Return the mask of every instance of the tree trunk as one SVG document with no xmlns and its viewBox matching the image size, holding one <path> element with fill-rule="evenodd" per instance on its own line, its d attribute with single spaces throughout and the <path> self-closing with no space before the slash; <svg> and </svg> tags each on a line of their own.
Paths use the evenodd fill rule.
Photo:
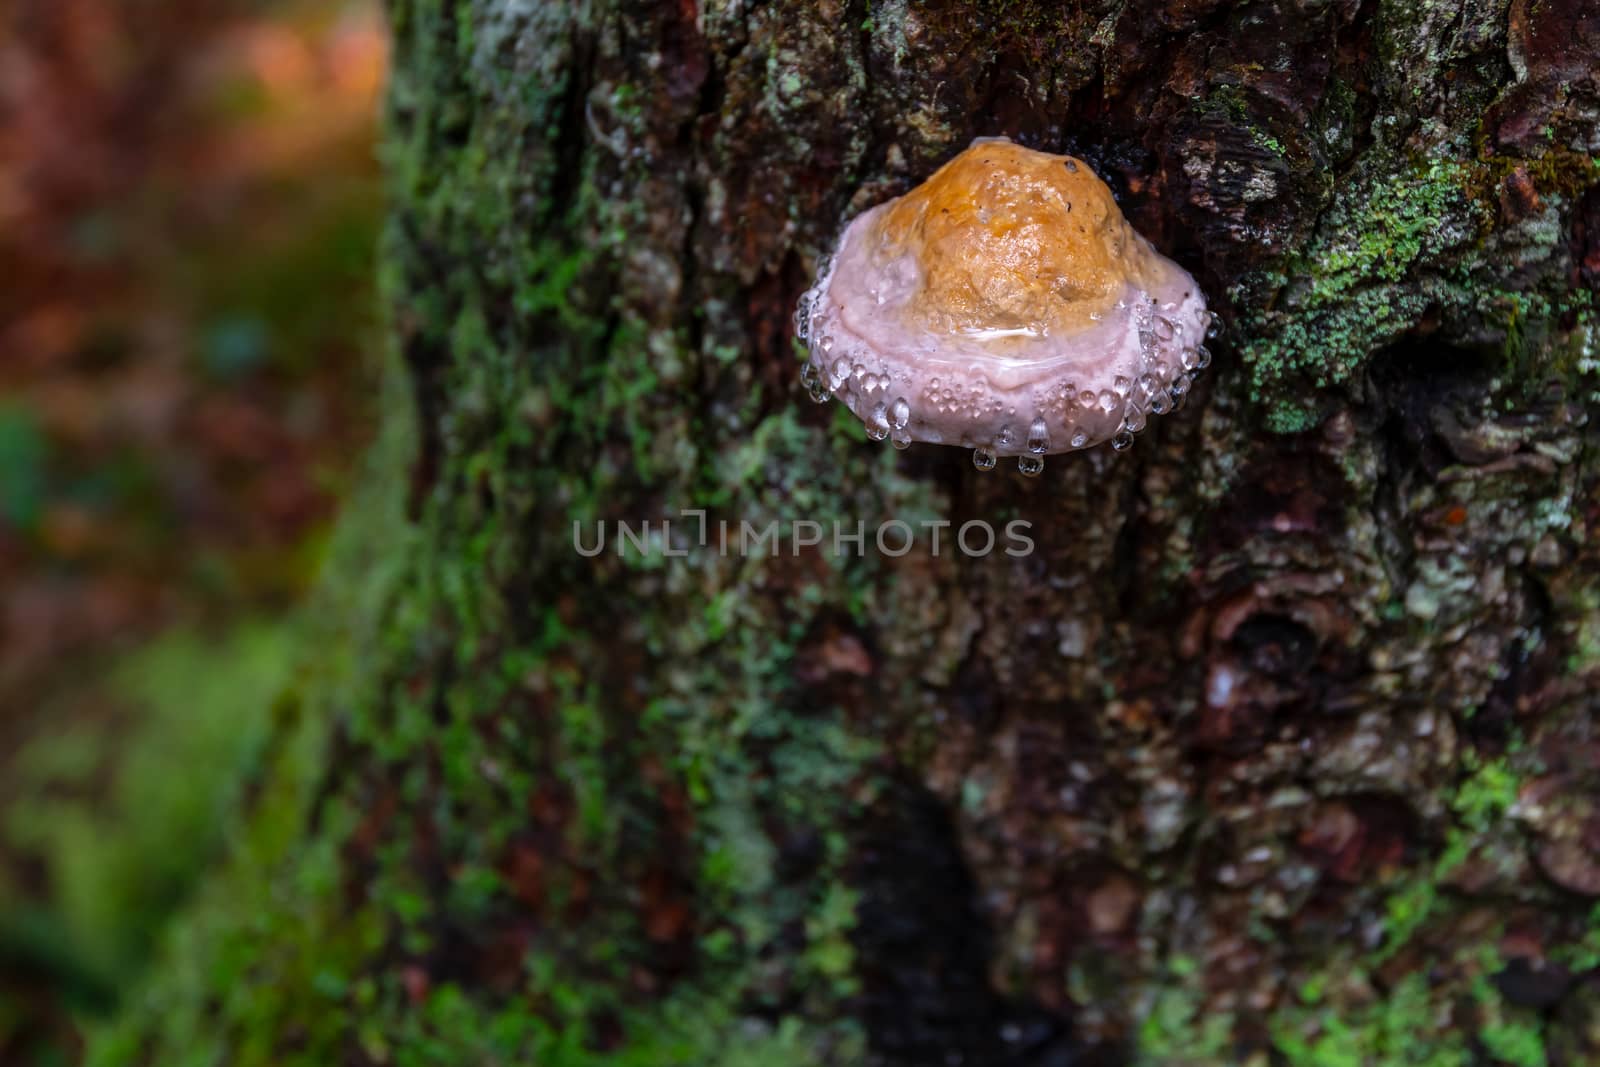
<svg viewBox="0 0 1600 1067">
<path fill-rule="evenodd" d="M 107 1062 L 506 1064 L 1585 1064 L 1600 1056 L 1600 764 L 1600 583 L 1596 280 L 1600 275 L 1600 18 L 1590 0 L 1104 0 L 1100 3 L 395 0 L 387 289 L 409 389 L 390 426 L 407 478 L 377 481 L 346 533 L 339 588 L 361 642 L 353 669 L 295 699 L 232 868 L 187 921 L 143 1005 L 98 1047 Z M 873 445 L 839 405 L 813 406 L 800 386 L 789 315 L 848 216 L 912 186 L 977 135 L 998 135 L 1090 160 L 1141 232 L 1198 278 L 1227 327 L 1186 409 L 1155 423 L 1133 449 L 1052 456 L 1041 478 L 975 470 L 965 451 Z M 740 535 L 775 522 L 778 541 L 741 554 Z M 1033 551 L 1008 555 L 1005 524 L 1019 519 Z M 822 543 L 795 546 L 795 520 L 821 523 Z M 650 524 L 644 552 L 618 534 Z"/>
</svg>

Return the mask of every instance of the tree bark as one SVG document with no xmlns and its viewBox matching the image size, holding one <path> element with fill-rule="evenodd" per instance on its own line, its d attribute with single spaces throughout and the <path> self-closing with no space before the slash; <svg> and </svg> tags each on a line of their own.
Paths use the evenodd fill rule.
<svg viewBox="0 0 1600 1067">
<path fill-rule="evenodd" d="M 1133 0 L 1097 3 L 395 0 L 386 286 L 409 390 L 390 427 L 405 479 L 379 480 L 346 534 L 351 627 L 371 635 L 352 670 L 305 692 L 225 884 L 189 920 L 144 1005 L 100 1046 L 107 1060 L 166 1063 L 174 1049 L 231 1063 L 1004 1064 L 1581 1064 L 1600 1058 L 1600 731 L 1600 582 L 1595 286 L 1600 273 L 1600 18 L 1588 0 Z M 799 388 L 790 312 L 849 215 L 912 186 L 977 135 L 999 135 L 1090 161 L 1141 233 L 1195 274 L 1228 326 L 1186 408 L 1155 423 L 1133 449 L 1052 456 L 1041 478 L 980 471 L 956 448 L 885 449 Z M 964 552 L 957 529 L 1026 521 L 1031 554 Z M 881 551 L 875 533 L 892 518 L 918 533 L 906 555 Z M 741 555 L 736 535 L 774 522 L 779 543 Z M 619 547 L 616 523 L 651 525 L 648 551 Z M 823 543 L 794 548 L 794 520 L 822 523 Z M 863 523 L 865 551 L 832 541 Z"/>
</svg>

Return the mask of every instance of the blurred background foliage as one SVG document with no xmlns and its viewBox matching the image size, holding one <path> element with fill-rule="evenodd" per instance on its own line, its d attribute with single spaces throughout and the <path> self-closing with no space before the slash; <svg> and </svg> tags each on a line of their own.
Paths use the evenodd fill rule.
<svg viewBox="0 0 1600 1067">
<path fill-rule="evenodd" d="M 14 0 L 0 7 L 0 639 L 0 1064 L 74 1063 L 83 1026 L 112 1012 L 145 963 L 166 919 L 221 849 L 224 825 L 261 758 L 276 695 L 291 675 L 295 609 L 317 572 L 334 512 L 373 424 L 375 313 L 371 270 L 381 209 L 373 140 L 386 51 L 377 3 L 277 0 Z"/>
</svg>

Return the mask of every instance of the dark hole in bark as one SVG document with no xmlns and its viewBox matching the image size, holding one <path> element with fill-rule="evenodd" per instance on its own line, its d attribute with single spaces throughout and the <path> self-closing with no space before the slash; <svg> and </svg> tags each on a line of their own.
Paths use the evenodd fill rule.
<svg viewBox="0 0 1600 1067">
<path fill-rule="evenodd" d="M 1558 962 L 1522 957 L 1516 957 L 1509 960 L 1504 968 L 1491 977 L 1492 982 L 1506 1000 L 1519 1006 L 1543 1010 L 1551 1007 L 1558 1003 L 1572 985 L 1573 976 L 1570 970 Z"/>
<path fill-rule="evenodd" d="M 1369 374 L 1374 395 L 1384 411 L 1384 426 L 1398 470 L 1416 466 L 1432 477 L 1458 458 L 1449 441 L 1437 431 L 1442 408 L 1470 412 L 1491 394 L 1490 381 L 1503 363 L 1498 350 L 1453 346 L 1424 336 L 1404 340 L 1374 357 Z"/>
<path fill-rule="evenodd" d="M 1231 643 L 1248 666 L 1254 670 L 1280 678 L 1298 676 L 1311 667 L 1316 656 L 1318 644 L 1316 636 L 1301 623 L 1281 615 L 1256 614 L 1241 624 L 1232 635 Z"/>
<path fill-rule="evenodd" d="M 939 800 L 919 784 L 898 782 L 886 793 L 859 843 L 853 878 L 861 894 L 853 940 L 862 990 L 860 1009 L 876 1064 L 892 1067 L 1051 1067 L 1123 1064 L 1127 1056 L 1116 1050 L 1085 1048 L 1073 1036 L 1070 1021 L 1030 1004 L 1006 999 L 991 989 L 988 976 L 993 951 L 992 936 L 976 904 L 976 886 L 966 866 L 953 827 Z"/>
<path fill-rule="evenodd" d="M 1554 611 L 1548 591 L 1542 583 L 1525 576 L 1520 587 L 1528 609 L 1521 634 L 1507 649 L 1503 657 L 1503 673 L 1476 714 L 1460 719 L 1461 732 L 1477 749 L 1498 753 L 1512 740 L 1517 718 L 1526 712 L 1523 702 L 1533 696 L 1546 679 L 1560 675 L 1560 665 L 1568 654 L 1563 641 L 1543 639 Z"/>
<path fill-rule="evenodd" d="M 951 691 L 952 710 L 975 729 L 986 732 L 994 726 L 998 713 L 997 681 L 987 658 L 979 653 L 971 653 L 960 665 Z"/>
</svg>

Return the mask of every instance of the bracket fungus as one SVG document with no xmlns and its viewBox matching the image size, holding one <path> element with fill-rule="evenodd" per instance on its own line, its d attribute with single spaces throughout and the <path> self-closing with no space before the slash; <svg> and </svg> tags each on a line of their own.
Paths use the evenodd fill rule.
<svg viewBox="0 0 1600 1067">
<path fill-rule="evenodd" d="M 1002 138 L 979 138 L 917 188 L 855 217 L 795 313 L 796 332 L 810 354 L 801 376 L 816 401 L 839 397 L 865 425 L 869 437 L 905 448 L 914 440 L 970 447 L 978 469 L 991 469 L 999 457 L 1017 457 L 1023 474 L 1039 474 L 1045 455 L 1088 448 L 1108 440 L 1119 450 L 1127 448 L 1149 419 L 1180 406 L 1194 375 L 1210 361 L 1203 342 L 1215 319 L 1192 276 L 1159 253 L 1127 223 L 1105 184 L 1081 160 L 1027 149 Z"/>
</svg>

